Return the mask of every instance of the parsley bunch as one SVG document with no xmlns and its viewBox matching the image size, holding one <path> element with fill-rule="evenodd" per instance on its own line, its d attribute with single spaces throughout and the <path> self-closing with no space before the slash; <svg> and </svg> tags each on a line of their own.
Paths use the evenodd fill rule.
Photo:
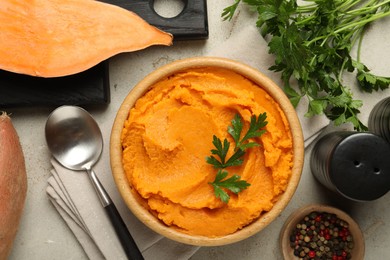
<svg viewBox="0 0 390 260">
<path fill-rule="evenodd" d="M 263 36 L 270 35 L 270 40 L 268 44 L 269 52 L 275 55 L 275 64 L 268 69 L 277 72 L 281 72 L 281 77 L 284 83 L 284 90 L 295 107 L 303 97 L 308 98 L 309 103 L 306 116 L 324 114 L 337 125 L 349 122 L 359 131 L 367 130 L 367 128 L 358 118 L 359 109 L 362 105 L 362 101 L 353 99 L 350 89 L 342 83 L 343 72 L 357 72 L 357 79 L 362 90 L 368 92 L 386 89 L 390 83 L 390 77 L 383 77 L 372 74 L 368 68 L 360 61 L 360 50 L 365 27 L 372 22 L 390 14 L 390 0 L 308 0 L 306 5 L 298 5 L 296 0 L 235 0 L 234 4 L 223 10 L 222 17 L 229 20 L 233 17 L 238 5 L 243 2 L 256 9 L 258 13 L 257 27 L 259 27 Z M 352 47 L 358 44 L 357 60 L 353 59 L 350 54 Z M 297 81 L 298 88 L 294 88 L 290 83 L 292 78 Z"/>
<path fill-rule="evenodd" d="M 241 137 L 243 128 L 243 124 L 240 117 L 237 113 L 231 122 L 233 124 L 228 127 L 228 132 L 232 137 L 235 143 L 234 152 L 228 159 L 227 157 L 230 147 L 230 142 L 225 138 L 223 142 L 219 138 L 214 135 L 212 144 L 217 148 L 211 150 L 212 155 L 205 158 L 207 162 L 212 165 L 218 170 L 215 180 L 209 184 L 213 186 L 216 197 L 221 199 L 224 203 L 228 203 L 230 197 L 224 189 L 226 189 L 236 194 L 251 185 L 243 179 L 242 181 L 240 176 L 235 174 L 229 178 L 225 179 L 228 175 L 228 171 L 222 169 L 232 166 L 238 166 L 243 164 L 243 160 L 242 158 L 245 154 L 245 150 L 260 145 L 257 143 L 250 140 L 257 137 L 259 137 L 266 132 L 262 128 L 267 125 L 266 117 L 267 117 L 266 113 L 262 113 L 257 118 L 254 114 L 251 118 L 249 127 L 246 133 Z"/>
</svg>

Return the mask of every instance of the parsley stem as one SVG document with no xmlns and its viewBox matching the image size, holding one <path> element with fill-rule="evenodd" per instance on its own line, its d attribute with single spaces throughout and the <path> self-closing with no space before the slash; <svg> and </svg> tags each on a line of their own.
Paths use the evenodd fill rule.
<svg viewBox="0 0 390 260">
<path fill-rule="evenodd" d="M 348 38 L 352 38 L 351 41 L 351 46 L 354 46 L 357 40 L 359 39 L 357 50 L 357 61 L 360 61 L 360 54 L 363 36 L 364 36 L 364 28 L 366 27 L 361 27 L 358 32 L 351 32 Z M 342 80 L 342 76 L 345 69 L 346 64 L 348 61 L 349 60 L 345 59 L 337 76 L 338 81 L 341 82 Z"/>
<path fill-rule="evenodd" d="M 387 16 L 390 15 L 390 11 L 387 11 L 387 12 L 375 14 L 368 18 L 366 18 L 362 20 L 356 21 L 354 20 L 338 28 L 333 32 L 326 35 L 319 36 L 305 43 L 305 46 L 309 46 L 314 43 L 320 40 L 324 40 L 323 41 L 321 45 L 322 47 L 326 41 L 332 36 L 334 36 L 342 32 L 351 28 L 353 28 L 351 32 L 351 34 L 352 34 L 357 31 L 363 27 L 367 24 L 374 21 Z"/>
<path fill-rule="evenodd" d="M 377 20 L 386 16 L 390 15 L 390 11 L 387 11 L 389 12 L 375 14 L 368 18 L 362 19 L 364 20 L 354 21 L 349 23 L 339 28 L 334 31 L 334 34 L 337 34 L 348 29 L 355 27 L 361 27 L 373 21 Z"/>
<path fill-rule="evenodd" d="M 387 5 L 390 1 L 388 1 L 382 2 L 377 4 L 375 0 L 372 0 L 370 1 L 363 6 L 365 7 L 361 7 L 358 9 L 351 10 L 346 12 L 346 14 L 351 15 L 358 15 L 360 16 L 364 14 L 370 13 L 379 9 L 379 7 L 384 6 L 382 5 Z M 376 5 L 371 5 L 369 4 L 373 3 Z"/>
<path fill-rule="evenodd" d="M 339 11 L 340 10 L 344 11 L 345 10 L 349 10 L 354 7 L 354 6 L 360 2 L 359 0 L 350 0 L 348 1 L 341 1 L 341 3 L 339 7 L 335 9 L 335 11 Z M 377 1 L 375 0 L 370 0 L 373 1 Z"/>
<path fill-rule="evenodd" d="M 365 26 L 364 28 L 363 26 L 362 30 L 361 35 L 359 39 L 357 50 L 357 56 L 356 54 L 357 58 L 356 56 L 358 62 L 360 62 L 360 57 L 362 44 L 363 40 Z"/>
<path fill-rule="evenodd" d="M 309 13 L 313 12 L 318 9 L 318 5 L 315 3 L 311 4 L 302 5 L 298 6 L 296 10 L 299 14 Z"/>
<path fill-rule="evenodd" d="M 340 83 L 342 81 L 342 77 L 346 63 L 347 63 L 347 61 L 345 58 L 344 60 L 338 75 L 337 74 L 337 79 Z"/>
</svg>

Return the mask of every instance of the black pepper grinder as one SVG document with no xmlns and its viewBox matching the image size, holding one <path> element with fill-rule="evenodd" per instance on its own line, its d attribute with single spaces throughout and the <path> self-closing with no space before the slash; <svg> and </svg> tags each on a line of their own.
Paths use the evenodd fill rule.
<svg viewBox="0 0 390 260">
<path fill-rule="evenodd" d="M 319 182 L 329 189 L 349 199 L 356 201 L 371 201 L 379 198 L 387 193 L 390 189 L 390 145 L 382 138 L 372 133 L 364 132 L 342 131 L 336 131 L 328 134 L 319 139 L 313 148 L 310 160 L 310 165 L 312 173 Z"/>
<path fill-rule="evenodd" d="M 370 113 L 368 121 L 368 127 L 369 131 L 374 133 L 380 136 L 389 142 L 390 142 L 390 97 L 383 99 L 378 103 L 376 104 Z"/>
</svg>

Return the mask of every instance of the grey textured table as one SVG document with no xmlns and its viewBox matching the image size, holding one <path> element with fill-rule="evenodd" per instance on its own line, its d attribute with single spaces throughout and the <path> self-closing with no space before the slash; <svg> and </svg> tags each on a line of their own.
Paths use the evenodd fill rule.
<svg viewBox="0 0 390 260">
<path fill-rule="evenodd" d="M 25 153 L 28 175 L 29 190 L 23 218 L 15 243 L 11 258 L 17 260 L 30 259 L 85 259 L 86 257 L 82 249 L 68 228 L 49 202 L 45 191 L 50 170 L 49 155 L 44 138 L 44 126 L 47 117 L 54 107 L 43 107 L 39 108 L 17 108 L 6 111 L 11 113 Z M 281 259 L 278 244 L 279 230 L 290 213 L 301 206 L 317 202 L 335 205 L 351 214 L 362 228 L 366 242 L 366 259 L 390 259 L 390 220 L 389 194 L 376 201 L 365 203 L 353 203 L 338 199 L 316 182 L 310 172 L 308 160 L 310 153 L 310 147 L 306 152 L 305 165 L 299 186 L 291 202 L 279 218 L 264 230 L 250 238 L 232 245 L 210 248 L 201 248 L 191 259 Z M 105 146 L 100 166 L 103 171 L 97 174 L 117 204 L 122 203 L 113 183 L 109 164 L 108 143 L 111 128 L 116 112 L 124 97 L 136 83 L 155 68 L 177 59 L 201 55 L 226 40 L 248 23 L 254 23 L 254 18 L 247 9 L 240 9 L 237 17 L 231 22 L 222 22 L 221 15 L 223 8 L 231 4 L 233 0 L 223 0 L 219 1 L 208 1 L 208 15 L 210 31 L 208 40 L 177 42 L 172 48 L 154 47 L 138 52 L 118 55 L 111 60 L 110 67 L 111 103 L 104 107 L 94 107 L 88 108 L 102 128 Z M 373 71 L 379 74 L 390 76 L 390 19 L 385 19 L 370 29 L 365 39 L 362 58 Z M 162 12 L 171 12 L 180 6 L 180 0 L 160 1 L 163 5 Z M 361 116 L 365 121 L 369 111 L 365 110 Z M 389 96 L 389 92 L 385 91 L 382 96 Z"/>
</svg>

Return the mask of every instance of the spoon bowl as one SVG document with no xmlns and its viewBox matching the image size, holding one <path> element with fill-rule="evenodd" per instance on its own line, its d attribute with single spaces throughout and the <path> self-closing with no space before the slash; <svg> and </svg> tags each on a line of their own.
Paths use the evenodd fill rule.
<svg viewBox="0 0 390 260">
<path fill-rule="evenodd" d="M 91 169 L 94 164 L 98 161 L 102 153 L 103 145 L 102 134 L 95 120 L 82 108 L 70 106 L 63 106 L 53 112 L 49 117 L 46 124 L 45 131 L 48 146 L 54 158 L 67 168 L 74 170 L 84 170 Z"/>
</svg>

